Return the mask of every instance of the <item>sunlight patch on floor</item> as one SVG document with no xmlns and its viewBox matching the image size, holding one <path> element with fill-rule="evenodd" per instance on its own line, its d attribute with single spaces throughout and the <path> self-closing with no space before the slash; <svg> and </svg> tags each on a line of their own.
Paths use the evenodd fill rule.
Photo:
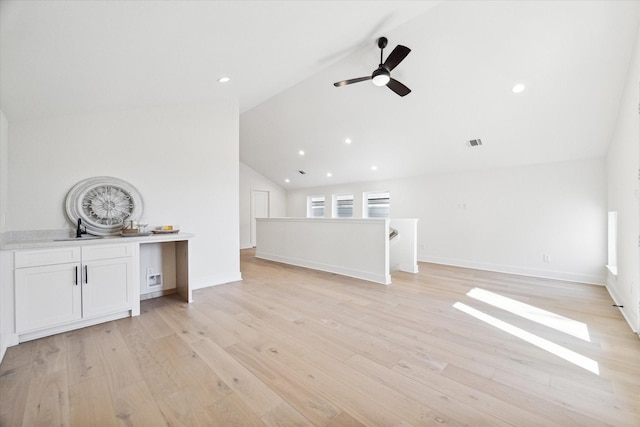
<svg viewBox="0 0 640 427">
<path fill-rule="evenodd" d="M 538 308 L 495 293 L 478 288 L 474 288 L 467 293 L 468 296 L 496 307 L 510 312 L 524 318 L 557 330 L 588 342 L 590 342 L 590 338 L 587 324 L 544 310 Z"/>
<path fill-rule="evenodd" d="M 573 351 L 517 327 L 491 316 L 460 302 L 456 302 L 453 307 L 482 321 L 538 347 L 599 376 L 599 367 L 597 362 Z"/>
</svg>

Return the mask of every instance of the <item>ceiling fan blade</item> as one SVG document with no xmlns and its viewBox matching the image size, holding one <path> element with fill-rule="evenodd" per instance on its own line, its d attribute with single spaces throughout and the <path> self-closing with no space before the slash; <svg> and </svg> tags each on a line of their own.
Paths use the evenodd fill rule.
<svg viewBox="0 0 640 427">
<path fill-rule="evenodd" d="M 337 87 L 343 86 L 368 80 L 371 80 L 372 76 L 366 76 L 368 77 L 363 77 L 346 80 L 334 83 L 334 86 Z"/>
<path fill-rule="evenodd" d="M 389 82 L 387 83 L 387 87 L 393 91 L 398 95 L 402 97 L 403 97 L 410 93 L 411 91 L 410 89 L 403 84 L 396 80 L 392 78 L 391 78 Z"/>
<path fill-rule="evenodd" d="M 403 61 L 406 56 L 410 53 L 411 49 L 405 46 L 397 45 L 396 47 L 387 58 L 383 65 L 390 71 L 394 69 L 399 63 Z"/>
</svg>

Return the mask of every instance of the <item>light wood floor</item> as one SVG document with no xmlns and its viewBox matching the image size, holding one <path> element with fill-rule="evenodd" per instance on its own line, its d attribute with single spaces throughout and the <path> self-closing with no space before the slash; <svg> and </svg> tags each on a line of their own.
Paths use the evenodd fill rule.
<svg viewBox="0 0 640 427">
<path fill-rule="evenodd" d="M 190 306 L 171 296 L 142 302 L 142 315 L 29 342 L 9 349 L 0 367 L 0 425 L 5 426 L 236 426 L 386 426 L 405 425 L 532 426 L 640 426 L 640 340 L 629 329 L 604 288 L 420 263 L 420 274 L 393 273 L 393 286 L 385 286 L 255 259 L 251 249 L 240 253 L 243 281 L 196 291 Z M 467 295 L 475 287 L 543 309 L 542 324 Z M 597 364 L 597 374 L 513 335 L 524 331 L 529 342 L 541 338 L 549 350 L 567 349 L 568 359 Z M 558 315 L 587 325 L 589 340 L 557 330 Z M 491 317 L 492 325 L 474 317 L 478 312 Z M 564 318 L 564 325 L 581 326 Z"/>
</svg>

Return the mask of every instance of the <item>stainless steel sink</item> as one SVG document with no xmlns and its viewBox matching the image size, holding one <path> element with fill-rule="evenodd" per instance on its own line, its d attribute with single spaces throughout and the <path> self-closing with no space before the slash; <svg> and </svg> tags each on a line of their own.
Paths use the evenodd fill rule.
<svg viewBox="0 0 640 427">
<path fill-rule="evenodd" d="M 74 237 L 62 238 L 54 239 L 54 241 L 79 241 L 88 240 L 101 239 L 104 237 L 102 236 L 87 235 L 83 235 L 80 237 Z"/>
</svg>

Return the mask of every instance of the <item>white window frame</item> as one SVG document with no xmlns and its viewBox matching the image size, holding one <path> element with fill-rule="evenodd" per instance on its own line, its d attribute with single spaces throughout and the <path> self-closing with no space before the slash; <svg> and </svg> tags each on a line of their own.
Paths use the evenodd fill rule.
<svg viewBox="0 0 640 427">
<path fill-rule="evenodd" d="M 618 239 L 617 226 L 618 221 L 617 216 L 617 211 L 609 211 L 608 214 L 608 254 L 607 267 L 612 274 L 617 275 L 617 243 Z"/>
<path fill-rule="evenodd" d="M 332 205 L 332 218 L 354 218 L 354 194 L 334 194 L 332 197 L 333 204 Z M 351 216 L 339 216 L 339 209 L 341 201 L 348 201 L 351 201 Z"/>
<path fill-rule="evenodd" d="M 314 195 L 310 196 L 307 196 L 307 218 L 324 218 L 324 214 L 326 206 L 326 200 L 324 195 Z M 314 209 L 320 209 L 318 206 L 314 207 L 313 204 L 314 201 L 319 201 L 319 199 L 322 199 L 322 207 L 321 207 L 323 214 L 322 216 L 318 216 L 314 215 Z"/>
<path fill-rule="evenodd" d="M 363 193 L 363 201 L 362 218 L 390 218 L 391 214 L 390 205 L 390 191 L 373 191 L 371 192 L 367 192 Z M 370 216 L 370 205 L 369 201 L 373 198 L 377 198 L 381 196 L 384 198 L 385 194 L 388 201 L 387 206 L 387 216 Z"/>
</svg>

